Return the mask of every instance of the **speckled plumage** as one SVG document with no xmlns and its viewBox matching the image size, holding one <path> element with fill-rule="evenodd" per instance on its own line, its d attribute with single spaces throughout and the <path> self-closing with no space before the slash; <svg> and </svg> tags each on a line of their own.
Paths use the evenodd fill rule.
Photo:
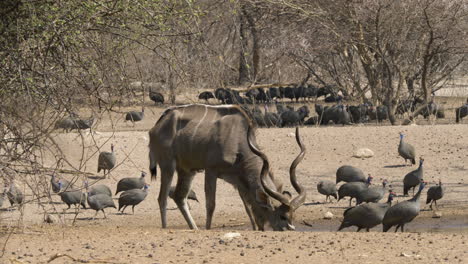
<svg viewBox="0 0 468 264">
<path fill-rule="evenodd" d="M 369 187 L 361 192 L 359 194 L 356 198 L 357 205 L 362 203 L 365 202 L 369 203 L 370 202 L 376 203 L 380 201 L 384 196 L 386 192 L 386 187 L 387 181 L 385 180 L 383 181 L 382 182 L 382 187 L 378 186 Z"/>
<path fill-rule="evenodd" d="M 104 209 L 107 208 L 111 207 L 116 208 L 116 207 L 112 198 L 112 197 L 106 194 L 98 193 L 100 194 L 91 195 L 88 191 L 88 195 L 87 200 L 88 204 L 92 209 L 96 210 L 96 213 L 93 218 L 94 219 L 99 211 L 102 211 L 104 215 L 104 218 L 107 218 Z"/>
<path fill-rule="evenodd" d="M 129 205 L 133 206 L 132 207 L 132 213 L 134 213 L 134 207 L 143 201 L 146 197 L 148 193 L 148 185 L 145 185 L 143 190 L 139 189 L 134 189 L 123 192 L 120 196 L 118 202 L 119 200 L 119 206 L 118 210 L 119 212 L 122 208 L 122 213 L 124 213 L 125 208 Z"/>
<path fill-rule="evenodd" d="M 357 231 L 359 232 L 364 227 L 369 233 L 369 229 L 381 224 L 383 219 L 386 212 L 390 207 L 393 199 L 394 193 L 389 193 L 388 199 L 386 203 L 370 203 L 362 204 L 348 209 L 343 213 L 344 218 L 338 230 L 339 231 L 347 227 L 354 226 L 358 227 Z"/>
<path fill-rule="evenodd" d="M 363 172 L 358 168 L 352 166 L 346 165 L 339 167 L 336 173 L 336 183 L 339 183 L 340 181 L 349 182 L 361 182 L 365 183 L 366 182 L 366 178 Z"/>
<path fill-rule="evenodd" d="M 322 181 L 320 181 L 317 185 L 317 189 L 320 194 L 326 195 L 326 203 L 330 196 L 332 196 L 336 198 L 334 199 L 338 199 L 337 192 L 336 184 L 330 181 L 324 180 Z M 331 197 L 330 200 L 331 202 Z"/>
<path fill-rule="evenodd" d="M 405 175 L 404 179 L 403 180 L 403 191 L 404 195 L 408 195 L 409 190 L 412 188 L 413 190 L 413 195 L 414 193 L 414 188 L 419 185 L 421 181 L 423 178 L 423 167 L 424 159 L 421 159 L 420 162 L 418 169 L 412 171 Z"/>
<path fill-rule="evenodd" d="M 116 192 L 115 194 L 117 194 L 120 192 L 129 190 L 134 189 L 142 189 L 145 185 L 145 179 L 146 173 L 142 172 L 140 177 L 134 177 L 124 178 L 118 181 Z"/>
<path fill-rule="evenodd" d="M 415 160 L 416 156 L 416 152 L 414 147 L 410 144 L 405 141 L 404 138 L 404 134 L 402 133 L 400 133 L 400 142 L 398 147 L 398 151 L 399 155 L 405 159 L 405 163 L 406 165 L 406 161 L 409 160 L 411 161 L 413 165 L 416 164 Z"/>
<path fill-rule="evenodd" d="M 387 232 L 392 226 L 396 226 L 395 233 L 400 226 L 402 232 L 404 232 L 404 225 L 410 222 L 419 214 L 420 210 L 420 203 L 419 201 L 421 193 L 426 183 L 422 182 L 420 184 L 419 190 L 414 196 L 414 197 L 409 200 L 401 202 L 389 208 L 386 213 L 382 221 L 383 227 L 383 232 Z"/>
<path fill-rule="evenodd" d="M 366 183 L 360 182 L 352 182 L 346 183 L 340 186 L 338 190 L 338 201 L 345 197 L 350 197 L 350 201 L 349 206 L 351 206 L 351 203 L 352 199 L 358 197 L 360 192 L 361 192 L 367 189 L 370 183 L 372 178 L 368 176 L 368 180 Z"/>
<path fill-rule="evenodd" d="M 427 195 L 426 204 L 432 203 L 430 205 L 431 210 L 432 209 L 432 205 L 434 202 L 437 207 L 437 200 L 441 199 L 444 195 L 444 188 L 441 181 L 439 179 L 439 185 L 430 187 L 428 190 Z"/>
<path fill-rule="evenodd" d="M 111 148 L 111 152 L 102 152 L 99 154 L 98 163 L 98 167 L 97 172 L 99 173 L 102 169 L 103 171 L 105 176 L 107 170 L 108 173 L 115 165 L 116 163 L 116 157 L 114 151 L 114 146 L 112 143 Z"/>
</svg>

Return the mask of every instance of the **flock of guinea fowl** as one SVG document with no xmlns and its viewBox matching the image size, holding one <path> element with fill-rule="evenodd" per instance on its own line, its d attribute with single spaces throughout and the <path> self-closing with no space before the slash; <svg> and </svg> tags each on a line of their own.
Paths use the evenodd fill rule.
<svg viewBox="0 0 468 264">
<path fill-rule="evenodd" d="M 317 188 L 320 194 L 326 195 L 326 202 L 330 196 L 334 196 L 338 201 L 344 197 L 350 197 L 350 202 L 349 207 L 343 214 L 344 218 L 338 230 L 352 226 L 356 226 L 358 232 L 362 229 L 368 230 L 382 223 L 384 232 L 395 226 L 395 233 L 399 228 L 403 233 L 405 224 L 410 222 L 420 213 L 420 199 L 421 193 L 427 183 L 423 179 L 423 167 L 424 159 L 420 158 L 419 167 L 405 175 L 403 179 L 403 194 L 407 196 L 410 190 L 413 189 L 413 196 L 411 199 L 392 205 L 393 198 L 396 194 L 390 187 L 388 190 L 388 198 L 386 203 L 378 203 L 385 195 L 387 191 L 387 181 L 384 179 L 382 183 L 382 187 L 369 187 L 373 178 L 370 175 L 366 178 L 364 174 L 360 169 L 346 165 L 339 168 L 336 174 L 336 183 L 329 181 L 322 181 L 318 183 Z M 405 159 L 405 164 L 409 159 L 414 166 L 416 162 L 415 148 L 404 140 L 404 134 L 400 133 L 400 142 L 398 148 L 399 155 Z M 437 207 L 437 201 L 443 197 L 444 193 L 444 188 L 440 180 L 438 185 L 430 187 L 427 193 L 426 205 L 430 203 L 430 208 L 432 209 L 433 202 Z M 356 206 L 351 208 L 351 200 L 356 198 Z M 346 182 L 337 189 L 336 184 L 342 181 Z M 415 195 L 415 188 L 419 188 Z"/>
<path fill-rule="evenodd" d="M 420 195 L 426 184 L 423 179 L 423 159 L 421 158 L 417 169 L 410 172 L 403 179 L 403 192 L 405 196 L 413 189 L 413 197 L 408 200 L 392 205 L 393 197 L 397 194 L 387 186 L 387 181 L 383 180 L 382 187 L 371 187 L 372 176 L 366 177 L 360 169 L 346 165 L 339 168 L 336 173 L 336 182 L 326 181 L 320 181 L 317 185 L 318 192 L 326 196 L 326 203 L 331 195 L 338 201 L 345 197 L 349 197 L 350 201 L 349 208 L 344 211 L 342 222 L 338 230 L 355 225 L 358 232 L 362 229 L 368 230 L 382 223 L 384 233 L 396 225 L 395 232 L 400 228 L 403 233 L 405 224 L 410 222 L 420 213 Z M 83 188 L 77 188 L 70 182 L 65 179 L 58 179 L 52 174 L 51 181 L 52 191 L 60 196 L 62 201 L 68 205 L 69 210 L 71 205 L 81 206 L 86 209 L 86 201 L 90 208 L 96 211 L 95 218 L 100 210 L 106 216 L 104 209 L 112 207 L 116 209 L 111 189 L 103 184 L 95 184 L 89 185 L 86 180 L 83 184 Z M 149 186 L 145 181 L 145 175 L 143 171 L 140 177 L 123 178 L 117 184 L 115 195 L 121 193 L 118 199 L 119 211 L 123 214 L 127 206 L 132 206 L 132 213 L 134 213 L 134 207 L 144 201 L 148 193 Z M 7 197 L 12 207 L 16 204 L 21 206 L 24 197 L 21 191 L 14 183 L 5 186 L 4 191 L 0 198 L 0 207 L 2 206 L 4 198 Z M 110 152 L 100 152 L 98 160 L 98 173 L 103 169 L 104 175 L 115 167 L 116 161 L 113 144 Z M 404 140 L 404 135 L 400 132 L 400 141 L 398 149 L 399 155 L 405 159 L 405 164 L 409 159 L 414 166 L 416 162 L 415 148 Z M 431 210 L 433 202 L 437 207 L 437 201 L 443 197 L 444 189 L 440 180 L 438 185 L 430 187 L 427 193 L 426 203 L 430 203 Z M 133 111 L 126 113 L 126 120 L 134 122 L 141 121 L 144 116 L 144 110 L 141 112 Z M 192 190 L 187 198 L 198 201 L 195 193 Z M 378 203 L 385 195 L 388 190 L 388 201 L 384 203 Z M 173 199 L 174 186 L 170 190 L 169 196 Z M 337 188 L 336 184 L 342 181 L 346 183 Z M 351 206 L 352 199 L 356 199 L 356 206 Z M 85 188 L 86 194 L 80 190 Z M 418 191 L 414 194 L 416 187 Z"/>
</svg>

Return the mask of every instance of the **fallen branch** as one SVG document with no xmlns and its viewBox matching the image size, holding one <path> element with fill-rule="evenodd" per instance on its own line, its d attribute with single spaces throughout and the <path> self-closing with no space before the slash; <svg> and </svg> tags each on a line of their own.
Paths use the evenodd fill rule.
<svg viewBox="0 0 468 264">
<path fill-rule="evenodd" d="M 49 263 L 57 259 L 62 257 L 66 257 L 74 261 L 74 262 L 83 263 L 123 263 L 121 262 L 117 262 L 109 260 L 101 259 L 94 259 L 90 260 L 80 259 L 75 258 L 67 254 L 66 254 L 57 253 L 52 256 L 51 256 L 47 262 L 48 263 Z"/>
</svg>

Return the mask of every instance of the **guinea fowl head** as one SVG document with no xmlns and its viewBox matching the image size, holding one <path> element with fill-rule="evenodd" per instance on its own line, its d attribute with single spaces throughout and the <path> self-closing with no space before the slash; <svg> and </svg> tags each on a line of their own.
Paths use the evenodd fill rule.
<svg viewBox="0 0 468 264">
<path fill-rule="evenodd" d="M 426 185 L 428 183 L 426 182 L 421 180 L 421 182 L 419 186 L 419 191 L 422 191 Z"/>
<path fill-rule="evenodd" d="M 424 161 L 424 160 L 421 156 L 420 161 L 420 166 L 422 166 Z"/>
<path fill-rule="evenodd" d="M 114 144 L 111 144 L 111 151 L 114 152 Z"/>
<path fill-rule="evenodd" d="M 149 187 L 149 184 L 145 184 L 144 187 L 144 191 L 148 191 Z"/>
<path fill-rule="evenodd" d="M 400 141 L 401 140 L 404 138 L 404 134 L 401 132 L 399 133 L 400 137 Z"/>
<path fill-rule="evenodd" d="M 393 199 L 396 195 L 397 194 L 393 192 L 389 192 L 389 194 L 387 202 L 390 203 L 394 200 Z"/>
<path fill-rule="evenodd" d="M 141 174 L 141 178 L 144 178 L 146 175 L 146 173 L 142 171 Z"/>
<path fill-rule="evenodd" d="M 372 179 L 374 178 L 369 174 L 366 182 L 367 184 L 371 184 Z"/>
<path fill-rule="evenodd" d="M 385 178 L 382 182 L 383 187 L 385 188 L 388 182 Z"/>
</svg>

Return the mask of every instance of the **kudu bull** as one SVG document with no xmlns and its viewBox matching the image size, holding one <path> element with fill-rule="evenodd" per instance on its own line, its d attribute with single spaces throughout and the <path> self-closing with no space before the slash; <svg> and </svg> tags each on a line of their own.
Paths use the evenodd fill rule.
<svg viewBox="0 0 468 264">
<path fill-rule="evenodd" d="M 198 229 L 190 213 L 186 201 L 195 173 L 200 170 L 205 170 L 205 191 L 207 215 L 206 228 L 210 229 L 215 206 L 216 184 L 217 179 L 221 178 L 234 186 L 238 191 L 254 229 L 264 230 L 265 224 L 269 224 L 274 230 L 294 230 L 293 221 L 294 211 L 304 203 L 306 196 L 305 188 L 298 183 L 296 179 L 295 168 L 305 155 L 305 148 L 300 139 L 298 129 L 296 129 L 296 139 L 301 149 L 300 153 L 293 162 L 290 168 L 290 180 L 298 195 L 293 200 L 288 192 L 283 192 L 283 186 L 269 170 L 269 163 L 266 155 L 257 148 L 252 121 L 240 107 L 230 105 L 226 106 L 187 105 L 173 107 L 166 110 L 149 133 L 149 155 L 152 180 L 156 179 L 157 164 L 161 168 L 161 186 L 158 200 L 160 208 L 162 227 L 167 228 L 166 212 L 168 195 L 174 171 L 177 171 L 178 177 L 174 200 L 191 229 Z"/>
</svg>

